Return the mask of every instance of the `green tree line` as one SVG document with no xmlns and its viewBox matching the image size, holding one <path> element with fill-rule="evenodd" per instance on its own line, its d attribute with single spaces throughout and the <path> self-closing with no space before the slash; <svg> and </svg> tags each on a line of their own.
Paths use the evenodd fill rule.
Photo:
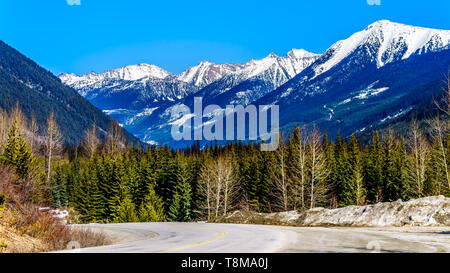
<svg viewBox="0 0 450 273">
<path fill-rule="evenodd" d="M 135 147 L 128 146 L 119 125 L 112 122 L 106 138 L 99 140 L 95 124 L 86 132 L 84 140 L 78 147 L 63 149 L 58 127 L 52 114 L 48 117 L 46 135 L 39 140 L 33 133 L 32 126 L 25 124 L 18 109 L 9 116 L 0 115 L 1 150 L 0 163 L 14 168 L 19 179 L 32 179 L 35 189 L 33 197 L 41 203 L 74 208 L 81 222 L 116 222 L 189 221 L 197 219 L 211 219 L 236 209 L 269 212 L 293 210 L 303 210 L 320 206 L 332 208 L 354 205 L 361 205 L 387 201 L 404 200 L 432 195 L 450 196 L 450 176 L 449 172 L 450 140 L 448 121 L 437 116 L 428 122 L 427 132 L 413 121 L 407 135 L 398 135 L 389 130 L 382 134 L 375 132 L 370 143 L 362 144 L 354 134 L 349 139 L 338 136 L 333 140 L 314 126 L 299 125 L 290 131 L 280 134 L 278 149 L 270 152 L 260 151 L 259 145 L 234 142 L 221 146 L 213 144 L 201 148 L 197 143 L 186 149 L 174 150 L 167 146 Z"/>
</svg>

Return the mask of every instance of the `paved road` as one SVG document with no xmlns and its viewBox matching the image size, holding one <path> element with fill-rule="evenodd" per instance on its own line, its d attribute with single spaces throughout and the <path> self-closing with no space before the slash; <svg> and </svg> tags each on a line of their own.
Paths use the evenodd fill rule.
<svg viewBox="0 0 450 273">
<path fill-rule="evenodd" d="M 306 227 L 293 227 L 250 225 L 195 223 L 126 223 L 128 224 L 86 225 L 95 230 L 102 231 L 113 239 L 114 244 L 107 246 L 81 249 L 76 251 L 92 253 L 98 252 L 105 253 L 121 252 L 140 253 L 188 253 L 192 252 L 207 253 L 235 253 L 242 252 L 246 253 L 283 252 L 450 252 L 450 227 L 440 228 L 332 228 Z"/>
</svg>

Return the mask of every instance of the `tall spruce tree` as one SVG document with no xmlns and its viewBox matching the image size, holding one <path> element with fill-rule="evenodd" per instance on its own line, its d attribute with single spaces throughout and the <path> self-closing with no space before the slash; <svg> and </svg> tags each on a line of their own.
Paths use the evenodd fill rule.
<svg viewBox="0 0 450 273">
<path fill-rule="evenodd" d="M 134 204 L 133 203 L 129 194 L 127 193 L 123 199 L 119 201 L 118 205 L 115 206 L 113 210 L 113 221 L 117 223 L 133 222 L 137 222 L 140 220 L 139 219 L 136 213 L 136 209 Z"/>
<path fill-rule="evenodd" d="M 163 202 L 161 198 L 157 196 L 155 191 L 151 183 L 149 186 L 148 193 L 141 205 L 139 211 L 139 221 L 144 222 L 160 222 L 165 220 L 165 216 L 163 206 Z"/>
<path fill-rule="evenodd" d="M 172 202 L 169 208 L 168 213 L 168 218 L 173 221 L 180 221 L 182 222 L 191 220 L 193 216 L 191 207 L 192 203 L 192 189 L 191 189 L 189 173 L 187 171 L 187 166 L 178 159 L 176 161 L 177 169 L 179 170 L 176 174 L 176 184 L 174 190 L 174 194 L 172 198 Z"/>
<path fill-rule="evenodd" d="M 4 147 L 4 151 L 1 157 L 0 156 L 0 161 L 15 168 L 17 176 L 21 179 L 27 179 L 32 163 L 32 152 L 30 148 L 20 132 L 20 128 L 18 126 L 17 119 L 15 119 L 11 127 L 8 137 L 6 146 Z"/>
<path fill-rule="evenodd" d="M 343 202 L 349 205 L 364 205 L 366 198 L 366 189 L 364 185 L 364 175 L 363 170 L 364 170 L 362 154 L 360 147 L 355 135 L 353 134 L 350 141 L 349 154 L 349 165 L 351 169 L 351 174 L 349 182 L 349 194 L 345 195 L 347 199 Z"/>
<path fill-rule="evenodd" d="M 351 184 L 351 176 L 352 172 L 347 149 L 347 144 L 344 138 L 340 138 L 340 134 L 338 134 L 335 146 L 335 150 L 334 171 L 334 180 L 336 184 L 337 194 L 339 201 L 339 206 L 346 206 L 353 203 L 352 192 L 350 182 Z"/>
<path fill-rule="evenodd" d="M 382 144 L 380 136 L 378 131 L 376 131 L 373 137 L 372 143 L 371 143 L 367 160 L 367 165 L 365 177 L 366 177 L 368 194 L 368 200 L 373 203 L 375 203 L 383 201 L 384 172 L 383 171 L 384 156 Z"/>
</svg>

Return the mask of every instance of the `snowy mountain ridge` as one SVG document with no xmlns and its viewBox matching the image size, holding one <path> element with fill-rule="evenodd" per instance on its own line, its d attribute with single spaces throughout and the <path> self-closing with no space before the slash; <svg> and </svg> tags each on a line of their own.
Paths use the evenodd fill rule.
<svg viewBox="0 0 450 273">
<path fill-rule="evenodd" d="M 246 80 L 256 77 L 268 83 L 268 87 L 263 91 L 259 92 L 257 96 L 250 94 L 243 100 L 238 99 L 234 102 L 252 101 L 271 91 L 293 77 L 314 61 L 319 55 L 300 49 L 293 49 L 284 57 L 280 57 L 273 53 L 260 60 L 254 60 L 241 64 L 217 64 L 207 61 L 200 62 L 197 66 L 191 67 L 178 75 L 174 74 L 154 65 L 144 64 L 126 66 L 107 71 L 100 74 L 93 72 L 79 76 L 75 74 L 63 73 L 59 76 L 62 82 L 76 89 L 83 96 L 90 100 L 98 107 L 104 110 L 111 110 L 121 108 L 137 110 L 141 108 L 150 108 L 162 101 L 173 101 L 181 99 L 202 89 L 222 79 L 226 81 L 224 90 L 217 87 L 216 94 L 221 93 Z"/>
<path fill-rule="evenodd" d="M 419 27 L 396 23 L 386 20 L 382 20 L 373 23 L 363 30 L 355 33 L 345 40 L 341 40 L 332 45 L 323 55 L 330 56 L 327 61 L 314 67 L 315 77 L 327 71 L 336 65 L 360 47 L 363 46 L 371 50 L 375 49 L 376 54 L 370 57 L 376 60 L 378 68 L 397 60 L 409 58 L 413 53 L 421 54 L 442 49 L 448 48 L 450 43 L 450 31 Z"/>
<path fill-rule="evenodd" d="M 118 80 L 135 81 L 144 78 L 149 77 L 159 79 L 164 79 L 172 74 L 161 68 L 157 66 L 143 63 L 136 65 L 130 65 L 118 68 L 111 70 L 105 71 L 99 74 L 95 72 L 92 72 L 79 76 L 73 73 L 62 73 L 58 76 L 64 83 L 77 89 L 85 87 L 97 83 L 106 81 L 111 80 Z"/>
<path fill-rule="evenodd" d="M 76 89 L 82 89 L 90 86 L 94 88 L 100 87 L 104 83 L 113 80 L 135 81 L 149 79 L 167 79 L 171 80 L 175 79 L 184 82 L 200 87 L 203 87 L 225 76 L 233 73 L 238 74 L 244 73 L 251 77 L 267 69 L 275 60 L 279 60 L 283 66 L 285 66 L 291 78 L 305 67 L 303 60 L 319 56 L 319 54 L 310 53 L 302 49 L 293 49 L 284 57 L 280 57 L 273 53 L 262 59 L 258 60 L 250 60 L 249 62 L 241 64 L 217 64 L 207 61 L 201 61 L 197 66 L 190 67 L 178 75 L 169 72 L 157 66 L 149 64 L 143 63 L 136 65 L 130 65 L 117 68 L 100 73 L 92 72 L 81 75 L 77 75 L 73 73 L 62 73 L 58 76 L 64 83 Z"/>
</svg>

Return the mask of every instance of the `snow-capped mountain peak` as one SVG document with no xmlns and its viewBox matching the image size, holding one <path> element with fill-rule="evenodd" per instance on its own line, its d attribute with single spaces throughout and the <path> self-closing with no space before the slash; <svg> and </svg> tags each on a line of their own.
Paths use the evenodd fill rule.
<svg viewBox="0 0 450 273">
<path fill-rule="evenodd" d="M 286 77 L 283 81 L 287 80 L 294 76 L 315 61 L 320 54 L 315 54 L 302 49 L 298 50 L 294 49 L 287 53 L 286 57 L 281 57 L 276 54 L 272 52 L 263 59 L 256 60 L 252 60 L 244 64 L 241 73 L 246 74 L 248 78 L 262 74 L 271 69 L 271 74 L 283 74 L 287 73 Z M 278 73 L 273 71 L 278 70 Z"/>
<path fill-rule="evenodd" d="M 272 52 L 264 59 L 271 59 L 276 58 L 274 59 L 279 58 L 279 56 L 273 52 Z"/>
<path fill-rule="evenodd" d="M 196 86 L 202 87 L 207 85 L 222 77 L 227 74 L 234 72 L 238 69 L 239 65 L 227 64 L 217 64 L 207 61 L 201 61 L 197 66 L 191 67 L 186 70 L 180 74 L 177 78 L 178 80 L 189 83 L 193 83 Z"/>
<path fill-rule="evenodd" d="M 315 77 L 327 71 L 336 65 L 359 48 L 364 47 L 372 57 L 372 61 L 376 62 L 378 68 L 379 68 L 392 61 L 409 58 L 412 54 L 421 54 L 448 48 L 450 44 L 450 31 L 411 26 L 393 22 L 386 20 L 381 20 L 371 24 L 363 30 L 355 33 L 348 38 L 337 42 L 328 49 L 323 55 L 326 60 L 324 60 L 314 67 Z"/>
<path fill-rule="evenodd" d="M 287 53 L 286 57 L 296 59 L 309 58 L 318 56 L 319 54 L 312 53 L 307 51 L 303 49 L 293 49 Z"/>
<path fill-rule="evenodd" d="M 146 77 L 151 77 L 161 79 L 165 78 L 172 74 L 157 66 L 143 63 L 136 65 L 130 65 L 103 72 L 100 75 L 106 78 L 113 79 L 131 80 L 131 81 L 140 79 Z"/>
<path fill-rule="evenodd" d="M 191 67 L 186 70 L 180 74 L 177 78 L 182 81 L 186 82 L 190 82 L 197 86 L 205 86 L 220 78 L 229 73 L 236 71 L 237 67 L 236 65 L 228 64 L 217 64 L 207 61 L 201 61 L 197 66 Z"/>
<path fill-rule="evenodd" d="M 163 79 L 173 74 L 157 66 L 149 64 L 142 63 L 135 65 L 130 65 L 105 71 L 100 74 L 93 72 L 79 76 L 73 73 L 62 73 L 58 76 L 64 83 L 77 89 L 79 89 L 107 81 L 115 80 L 136 81 L 145 78 Z"/>
</svg>

